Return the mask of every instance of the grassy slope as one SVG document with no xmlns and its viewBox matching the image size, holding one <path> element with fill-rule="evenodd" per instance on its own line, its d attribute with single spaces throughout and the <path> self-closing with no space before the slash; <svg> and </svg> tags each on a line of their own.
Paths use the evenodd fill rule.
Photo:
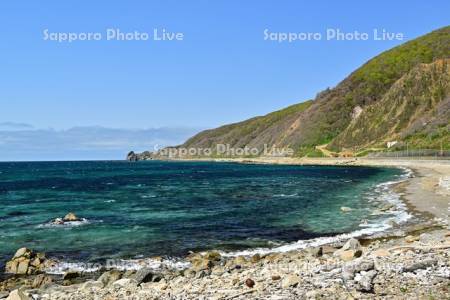
<svg viewBox="0 0 450 300">
<path fill-rule="evenodd" d="M 288 146 L 295 149 L 298 156 L 314 152 L 314 146 L 329 143 L 332 150 L 338 150 L 354 146 L 352 142 L 348 139 L 337 138 L 340 141 L 332 142 L 335 138 L 345 131 L 352 121 L 352 111 L 357 105 L 364 109 L 380 101 L 397 81 L 416 66 L 422 63 L 430 63 L 438 59 L 450 58 L 450 26 L 447 26 L 387 51 L 370 60 L 335 87 L 319 94 L 314 101 L 310 101 L 304 104 L 295 105 L 263 117 L 258 117 L 245 121 L 202 132 L 188 140 L 183 146 L 188 147 L 211 147 L 218 143 L 229 144 L 234 147 L 241 147 L 245 146 L 261 148 L 263 144 L 275 145 L 279 147 Z M 420 140 L 423 133 L 417 132 L 408 137 L 413 140 Z"/>
<path fill-rule="evenodd" d="M 440 60 L 430 64 L 421 64 L 405 75 L 394 84 L 381 100 L 365 108 L 359 117 L 352 121 L 350 125 L 333 141 L 331 147 L 336 148 L 348 147 L 362 149 L 377 146 L 383 147 L 387 141 L 403 141 L 409 139 L 411 144 L 420 147 L 435 148 L 440 146 L 440 138 L 450 137 L 448 130 L 449 122 L 448 114 L 450 110 L 446 104 L 450 99 L 450 60 Z"/>
<path fill-rule="evenodd" d="M 273 144 L 269 137 L 273 136 L 272 132 L 276 131 L 281 122 L 283 122 L 295 115 L 304 111 L 311 106 L 312 102 L 311 100 L 296 104 L 278 111 L 276 111 L 264 116 L 257 117 L 241 122 L 223 126 L 216 129 L 208 130 L 201 132 L 190 139 L 182 146 L 187 147 L 211 147 L 218 143 L 228 144 L 232 147 L 236 147 L 253 146 L 257 147 L 264 143 Z"/>
<path fill-rule="evenodd" d="M 450 27 L 445 27 L 385 52 L 372 59 L 354 72 L 336 87 L 324 93 L 317 98 L 314 105 L 307 111 L 308 117 L 303 121 L 303 125 L 298 131 L 294 133 L 292 141 L 299 146 L 303 145 L 319 145 L 329 142 L 338 135 L 350 124 L 352 112 L 356 106 L 365 107 L 379 101 L 395 82 L 419 63 L 430 63 L 437 59 L 450 57 Z"/>
</svg>

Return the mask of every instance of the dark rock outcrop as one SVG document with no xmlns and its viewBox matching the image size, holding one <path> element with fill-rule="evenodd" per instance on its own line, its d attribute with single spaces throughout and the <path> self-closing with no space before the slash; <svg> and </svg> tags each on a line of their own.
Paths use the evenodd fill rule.
<svg viewBox="0 0 450 300">
<path fill-rule="evenodd" d="M 130 151 L 127 155 L 126 159 L 129 161 L 130 161 L 134 162 L 139 160 L 139 158 L 137 154 L 133 151 Z"/>
</svg>

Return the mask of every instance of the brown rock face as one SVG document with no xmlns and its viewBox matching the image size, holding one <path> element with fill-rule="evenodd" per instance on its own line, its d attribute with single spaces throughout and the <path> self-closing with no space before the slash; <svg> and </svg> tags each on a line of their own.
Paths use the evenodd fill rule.
<svg viewBox="0 0 450 300">
<path fill-rule="evenodd" d="M 11 292 L 8 297 L 7 300 L 27 300 L 31 299 L 21 290 L 17 289 Z"/>
<path fill-rule="evenodd" d="M 13 258 L 14 259 L 22 257 L 29 258 L 31 255 L 32 251 L 29 249 L 24 247 L 19 249 L 18 249 L 15 254 Z"/>
<path fill-rule="evenodd" d="M 40 274 L 36 276 L 32 284 L 32 287 L 35 288 L 39 288 L 44 285 L 52 283 L 53 281 L 51 277 L 43 274 Z"/>
<path fill-rule="evenodd" d="M 25 248 L 19 248 L 16 252 L 12 259 L 6 263 L 5 269 L 5 273 L 25 275 L 26 274 L 30 275 L 40 273 L 51 261 L 46 259 L 44 253 L 36 253 L 29 249 Z"/>
<path fill-rule="evenodd" d="M 27 274 L 28 269 L 30 262 L 29 258 L 24 260 L 19 262 L 17 269 L 17 274 Z"/>
<path fill-rule="evenodd" d="M 344 261 L 349 261 L 355 258 L 357 258 L 362 256 L 362 250 L 346 250 L 344 251 L 340 251 L 339 254 L 339 258 L 343 260 Z"/>
<path fill-rule="evenodd" d="M 68 221 L 77 221 L 80 219 L 73 213 L 71 212 L 67 214 L 63 219 L 63 221 L 67 222 Z"/>
<path fill-rule="evenodd" d="M 6 263 L 5 272 L 8 273 L 16 274 L 19 262 L 16 260 L 11 260 Z"/>
<path fill-rule="evenodd" d="M 202 259 L 198 259 L 192 262 L 192 266 L 191 269 L 197 272 L 199 271 L 211 269 L 214 265 L 213 261 L 212 261 L 208 259 L 204 258 Z"/>
</svg>

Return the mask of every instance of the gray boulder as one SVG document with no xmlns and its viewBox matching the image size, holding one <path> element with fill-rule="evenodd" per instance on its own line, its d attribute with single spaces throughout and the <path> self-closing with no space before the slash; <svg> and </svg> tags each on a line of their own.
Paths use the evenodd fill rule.
<svg viewBox="0 0 450 300">
<path fill-rule="evenodd" d="M 356 289 L 360 291 L 367 292 L 368 292 L 372 291 L 373 287 L 373 281 L 376 275 L 377 275 L 377 271 L 375 270 L 371 270 L 367 272 L 362 272 L 357 285 L 356 284 Z"/>
<path fill-rule="evenodd" d="M 148 268 L 143 268 L 139 270 L 131 277 L 131 278 L 135 280 L 136 281 L 138 285 L 142 283 L 151 282 L 154 277 L 154 274 L 152 270 Z"/>
<path fill-rule="evenodd" d="M 122 272 L 121 272 L 117 270 L 113 269 L 102 274 L 97 280 L 98 281 L 102 283 L 105 287 L 122 278 Z"/>
</svg>

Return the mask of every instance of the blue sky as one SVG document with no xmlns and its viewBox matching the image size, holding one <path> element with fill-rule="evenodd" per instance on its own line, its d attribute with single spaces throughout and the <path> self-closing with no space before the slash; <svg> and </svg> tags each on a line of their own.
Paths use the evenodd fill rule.
<svg viewBox="0 0 450 300">
<path fill-rule="evenodd" d="M 62 130 L 80 126 L 100 126 L 120 129 L 171 127 L 208 128 L 266 113 L 313 97 L 321 90 L 335 85 L 353 70 L 375 55 L 405 41 L 308 41 L 285 43 L 264 40 L 264 28 L 274 32 L 323 32 L 328 28 L 338 28 L 346 32 L 371 32 L 376 29 L 403 33 L 408 40 L 449 24 L 450 1 L 444 1 L 318 1 L 232 1 L 1 1 L 0 6 L 0 121 L 30 124 L 36 128 L 51 128 Z M 152 32 L 154 28 L 184 33 L 184 41 L 76 41 L 69 44 L 43 40 L 43 30 L 47 29 L 51 32 L 103 32 L 108 28 L 118 28 L 123 31 Z"/>
</svg>

